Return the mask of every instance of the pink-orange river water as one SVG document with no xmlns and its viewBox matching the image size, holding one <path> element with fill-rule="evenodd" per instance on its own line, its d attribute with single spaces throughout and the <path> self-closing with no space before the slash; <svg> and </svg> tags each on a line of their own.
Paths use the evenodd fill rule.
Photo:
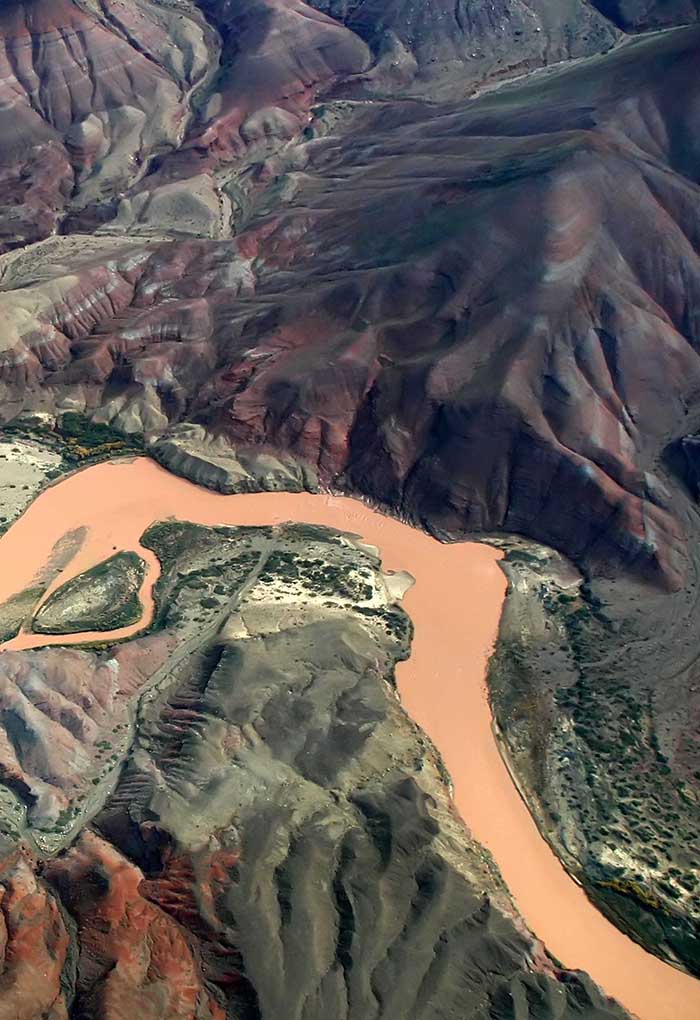
<svg viewBox="0 0 700 1020">
<path fill-rule="evenodd" d="M 416 627 L 410 660 L 398 666 L 397 679 L 403 706 L 437 746 L 453 779 L 455 805 L 475 838 L 491 851 L 526 923 L 566 967 L 584 970 L 609 994 L 642 1020 L 700 1020 L 700 982 L 653 957 L 620 932 L 597 911 L 545 842 L 512 781 L 494 736 L 485 680 L 486 665 L 496 637 L 506 587 L 497 550 L 480 543 L 443 544 L 352 499 L 322 495 L 275 493 L 223 496 L 198 487 L 167 472 L 146 458 L 93 466 L 72 475 L 43 492 L 0 540 L 0 602 L 29 585 L 49 560 L 54 543 L 70 530 L 83 526 L 90 528 L 82 547 L 54 583 L 53 588 L 119 550 L 136 550 L 150 565 L 141 593 L 145 612 L 139 624 L 106 634 L 47 637 L 23 633 L 3 646 L 17 649 L 96 638 L 102 640 L 135 634 L 150 621 L 153 610 L 151 591 L 159 572 L 158 560 L 139 544 L 140 535 L 155 521 L 173 518 L 209 525 L 267 525 L 289 521 L 313 523 L 355 533 L 380 549 L 385 570 L 408 570 L 416 580 L 403 602 Z"/>
</svg>

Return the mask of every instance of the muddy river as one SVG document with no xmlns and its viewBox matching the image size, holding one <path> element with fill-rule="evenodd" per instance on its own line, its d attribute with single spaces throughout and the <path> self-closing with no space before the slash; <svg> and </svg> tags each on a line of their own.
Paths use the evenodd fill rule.
<svg viewBox="0 0 700 1020">
<path fill-rule="evenodd" d="M 651 956 L 607 922 L 565 871 L 544 840 L 514 786 L 494 738 L 485 682 L 485 668 L 496 636 L 505 590 L 498 551 L 476 542 L 445 546 L 420 532 L 373 511 L 354 499 L 305 494 L 220 495 L 200 488 L 162 470 L 153 461 L 143 459 L 95 466 L 73 475 L 45 491 L 0 540 L 0 601 L 28 586 L 47 561 L 57 540 L 73 529 L 88 525 L 89 531 L 81 547 L 55 583 L 55 587 L 118 550 L 136 550 L 150 566 L 141 595 L 146 609 L 141 623 L 112 633 L 111 638 L 136 633 L 150 620 L 153 607 L 150 591 L 160 569 L 156 558 L 138 544 L 140 536 L 152 522 L 172 517 L 203 524 L 266 525 L 288 521 L 315 523 L 356 533 L 381 550 L 384 569 L 408 570 L 417 581 L 402 602 L 416 625 L 410 660 L 398 666 L 397 679 L 404 708 L 432 738 L 453 778 L 455 805 L 476 839 L 491 851 L 528 925 L 566 967 L 586 970 L 600 986 L 644 1020 L 697 1020 L 700 1016 L 700 983 Z M 90 638 L 86 633 L 70 639 L 21 634 L 5 646 L 17 649 Z"/>
</svg>

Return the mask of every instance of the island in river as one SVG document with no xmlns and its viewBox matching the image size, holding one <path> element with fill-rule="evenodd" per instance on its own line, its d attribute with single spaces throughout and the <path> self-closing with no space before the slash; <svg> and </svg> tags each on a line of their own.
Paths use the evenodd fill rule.
<svg viewBox="0 0 700 1020">
<path fill-rule="evenodd" d="M 106 913 L 115 930 L 98 938 L 103 961 L 118 960 L 136 922 L 157 907 L 165 941 L 176 938 L 165 920 L 186 924 L 199 949 L 182 946 L 178 985 L 186 971 L 200 1014 L 169 1008 L 169 1015 L 252 1016 L 357 1016 L 366 1005 L 354 974 L 369 975 L 386 1003 L 375 1016 L 432 1016 L 447 1003 L 469 1017 L 488 1001 L 493 1015 L 520 1017 L 539 1001 L 551 1016 L 621 1017 L 622 1012 L 584 977 L 563 973 L 530 937 L 519 914 L 562 966 L 582 971 L 642 1020 L 694 1020 L 700 1008 L 700 983 L 646 953 L 599 914 L 543 841 L 507 770 L 494 737 L 484 676 L 506 592 L 497 549 L 478 543 L 442 544 L 345 496 L 268 493 L 226 496 L 205 491 L 141 458 L 87 468 L 43 492 L 0 541 L 0 600 L 30 589 L 66 533 L 88 528 L 79 549 L 47 587 L 43 599 L 120 551 L 137 553 L 145 563 L 140 621 L 115 630 L 47 636 L 26 629 L 5 644 L 2 660 L 4 807 L 23 816 L 13 831 L 31 847 L 33 865 L 13 855 L 6 896 L 36 882 L 55 936 L 62 905 L 88 931 Z M 37 713 L 49 719 L 80 767 L 68 777 L 60 751 L 39 747 L 22 763 L 22 731 L 38 741 Z M 119 990 L 77 966 L 71 992 L 91 1015 Z M 396 953 L 416 958 L 416 983 L 391 981 Z M 107 889 L 82 898 L 75 884 L 108 873 Z M 317 939 L 298 957 L 299 926 L 311 925 Z M 133 905 L 113 886 L 117 875 L 131 875 Z M 128 985 L 140 997 L 151 979 L 134 971 Z M 490 852 L 518 908 L 513 906 L 483 845 Z M 464 826 L 451 810 L 447 777 Z M 402 708 L 392 696 L 394 677 Z"/>
</svg>

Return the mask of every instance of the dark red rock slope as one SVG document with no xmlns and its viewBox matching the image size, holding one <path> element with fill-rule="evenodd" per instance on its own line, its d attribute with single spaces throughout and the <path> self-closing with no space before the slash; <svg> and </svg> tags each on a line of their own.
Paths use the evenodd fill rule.
<svg viewBox="0 0 700 1020">
<path fill-rule="evenodd" d="M 466 105 L 405 101 L 360 105 L 340 129 L 323 136 L 323 118 L 302 142 L 254 161 L 247 219 L 235 239 L 89 241 L 67 261 L 39 249 L 3 299 L 11 311 L 0 366 L 7 408 L 77 400 L 127 429 L 153 431 L 183 417 L 207 423 L 239 442 L 274 445 L 313 463 L 324 478 L 366 494 L 444 534 L 506 528 L 554 545 L 593 572 L 614 575 L 622 568 L 672 589 L 684 578 L 686 539 L 657 466 L 667 444 L 692 430 L 698 413 L 698 236 L 697 65 L 700 31 L 690 28 L 628 44 L 611 55 L 498 90 Z M 227 146 L 243 114 L 229 110 L 218 138 Z M 35 263 L 50 286 L 32 274 Z"/>
<path fill-rule="evenodd" d="M 142 1020 L 226 1020 L 226 1011 L 208 994 L 188 933 L 167 913 L 145 896 L 142 890 L 143 876 L 140 870 L 97 835 L 86 831 L 72 850 L 46 867 L 45 877 L 58 891 L 80 930 L 80 953 L 72 1007 L 74 1015 L 130 1020 L 137 1015 Z"/>
<path fill-rule="evenodd" d="M 214 83 L 214 99 L 210 101 L 213 113 L 195 142 L 199 146 L 213 146 L 217 155 L 229 155 L 274 130 L 292 136 L 308 119 L 308 110 L 319 86 L 365 70 L 370 64 L 370 52 L 359 38 L 337 22 L 300 0 L 205 0 L 202 7 L 222 31 L 223 46 L 219 73 Z"/>
<path fill-rule="evenodd" d="M 601 61 L 485 97 L 469 107 L 388 107 L 360 118 L 345 140 L 324 139 L 308 147 L 302 184 L 288 214 L 277 217 L 262 251 L 285 266 L 261 290 L 286 291 L 273 316 L 253 319 L 259 360 L 225 367 L 198 396 L 194 413 L 212 416 L 238 440 L 276 442 L 320 464 L 328 476 L 342 473 L 347 483 L 449 533 L 505 527 L 555 544 L 580 561 L 604 570 L 625 565 L 674 587 L 683 574 L 683 540 L 655 466 L 664 445 L 694 420 L 700 380 L 696 307 L 699 295 L 696 118 L 698 31 L 637 44 Z"/>
<path fill-rule="evenodd" d="M 39 1016 L 51 1020 L 68 1020 L 68 1004 L 61 981 L 68 960 L 70 940 L 67 924 L 57 900 L 35 875 L 31 862 L 17 852 L 0 861 L 0 1020 L 35 1020 Z"/>
</svg>

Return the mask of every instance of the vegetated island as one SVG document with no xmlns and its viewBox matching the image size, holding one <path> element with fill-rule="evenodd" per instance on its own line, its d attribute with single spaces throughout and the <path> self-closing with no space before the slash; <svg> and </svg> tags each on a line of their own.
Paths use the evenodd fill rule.
<svg viewBox="0 0 700 1020">
<path fill-rule="evenodd" d="M 106 632 L 136 623 L 142 617 L 143 607 L 139 595 L 139 591 L 145 577 L 146 565 L 143 559 L 134 552 L 120 552 L 70 580 L 53 592 L 36 613 L 32 622 L 32 630 L 39 634 L 72 634 L 90 631 Z"/>
</svg>

